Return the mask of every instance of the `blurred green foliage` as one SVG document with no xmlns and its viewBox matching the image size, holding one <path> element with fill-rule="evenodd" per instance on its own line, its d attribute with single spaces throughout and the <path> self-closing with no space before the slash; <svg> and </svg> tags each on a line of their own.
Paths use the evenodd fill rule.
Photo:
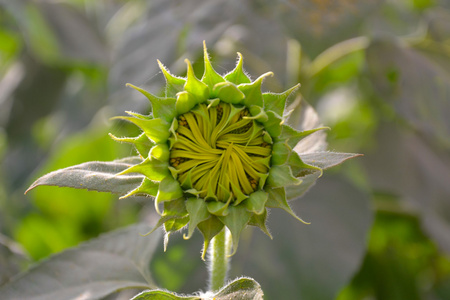
<svg viewBox="0 0 450 300">
<path fill-rule="evenodd" d="M 297 204 L 297 212 L 313 225 L 291 225 L 289 235 L 277 224 L 285 221 L 274 212 L 268 221 L 276 241 L 266 240 L 256 232 L 245 233 L 241 251 L 232 261 L 232 275 L 251 274 L 262 286 L 268 299 L 276 299 L 283 284 L 284 299 L 321 299 L 450 299 L 450 118 L 450 2 L 443 0 L 352 1 L 348 0 L 242 1 L 122 1 L 118 0 L 100 1 L 72 0 L 58 1 L 0 0 L 0 232 L 10 243 L 0 238 L 1 255 L 24 256 L 10 245 L 15 242 L 25 249 L 32 262 L 110 230 L 143 219 L 143 208 L 150 199 L 130 199 L 119 201 L 112 195 L 68 189 L 42 187 L 24 196 L 23 192 L 34 179 L 50 171 L 91 160 L 111 160 L 135 154 L 130 146 L 114 143 L 106 133 L 128 136 L 138 133 L 125 123 L 110 122 L 109 118 L 128 109 L 146 113 L 150 106 L 140 95 L 124 87 L 127 81 L 154 92 L 161 91 L 163 84 L 156 62 L 158 58 L 176 74 L 185 68 L 182 61 L 186 57 L 194 61 L 197 69 L 201 68 L 201 42 L 206 39 L 216 70 L 227 71 L 234 65 L 236 50 L 246 56 L 245 69 L 254 76 L 273 70 L 279 79 L 267 79 L 264 88 L 277 92 L 301 81 L 301 96 L 316 107 L 324 124 L 333 128 L 328 133 L 329 149 L 338 151 L 364 153 L 363 158 L 345 164 L 336 172 L 346 179 L 344 184 L 333 175 L 321 182 Z M 171 241 L 167 254 L 158 253 L 152 263 L 155 279 L 164 288 L 190 293 L 204 287 L 205 270 L 198 258 L 199 240 L 185 242 L 178 237 Z M 17 264 L 14 259 L 0 260 L 0 285 L 8 279 Z"/>
</svg>

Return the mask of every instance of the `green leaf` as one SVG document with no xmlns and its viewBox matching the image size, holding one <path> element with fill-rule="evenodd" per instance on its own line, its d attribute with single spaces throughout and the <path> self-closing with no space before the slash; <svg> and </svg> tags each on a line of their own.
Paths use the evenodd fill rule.
<svg viewBox="0 0 450 300">
<path fill-rule="evenodd" d="M 288 165 L 276 165 L 271 167 L 269 171 L 269 175 L 267 179 L 267 184 L 271 187 L 277 188 L 279 187 L 283 187 L 291 185 L 297 185 L 301 183 L 301 180 L 293 176 L 291 169 Z"/>
<path fill-rule="evenodd" d="M 268 194 L 265 192 L 260 190 L 250 194 L 249 198 L 245 200 L 244 201 L 243 203 L 248 211 L 254 213 L 258 215 L 264 213 L 265 206 L 266 202 L 268 199 Z"/>
<path fill-rule="evenodd" d="M 285 108 L 287 98 L 297 89 L 301 86 L 298 84 L 293 87 L 289 89 L 282 93 L 263 93 L 264 110 L 268 111 L 272 111 L 280 116 L 282 116 Z"/>
<path fill-rule="evenodd" d="M 273 166 L 278 165 L 283 165 L 288 159 L 292 150 L 293 149 L 290 149 L 285 140 L 280 142 L 277 142 L 272 145 L 272 152 L 271 163 Z"/>
<path fill-rule="evenodd" d="M 237 206 L 231 206 L 228 208 L 229 212 L 227 216 L 222 217 L 218 217 L 222 222 L 222 223 L 226 225 L 230 231 L 232 236 L 233 246 L 233 251 L 231 256 L 235 254 L 238 248 L 239 239 L 242 231 L 247 225 L 251 217 L 252 213 L 248 212 L 245 206 L 241 205 Z"/>
<path fill-rule="evenodd" d="M 67 250 L 39 263 L 9 283 L 0 288 L 0 293 L 4 299 L 23 299 L 32 300 L 55 299 L 100 299 L 121 289 L 132 288 L 155 288 L 148 266 L 155 250 L 160 240 L 160 234 L 156 233 L 149 237 L 142 237 L 141 234 L 150 230 L 150 225 L 140 224 L 103 235 L 78 247 Z"/>
<path fill-rule="evenodd" d="M 318 131 L 326 129 L 329 129 L 329 127 L 320 127 L 308 130 L 300 131 L 298 131 L 291 127 L 287 125 L 282 125 L 281 131 L 281 135 L 280 136 L 276 138 L 276 140 L 281 141 L 287 141 L 288 145 L 292 148 L 293 148 L 298 144 L 300 140 Z"/>
<path fill-rule="evenodd" d="M 228 82 L 222 82 L 215 85 L 212 91 L 212 98 L 219 98 L 221 101 L 232 104 L 241 104 L 243 99 L 245 98 L 245 95 L 239 90 L 237 86 L 232 83 Z"/>
<path fill-rule="evenodd" d="M 129 121 L 133 123 L 143 130 L 146 135 L 154 142 L 158 144 L 158 143 L 162 143 L 166 142 L 170 135 L 170 131 L 169 131 L 171 123 L 169 123 L 164 120 L 158 118 L 156 119 L 147 119 L 137 118 L 135 114 L 127 112 L 135 117 L 131 117 L 121 116 L 115 117 L 112 119 L 120 119 Z"/>
<path fill-rule="evenodd" d="M 127 83 L 126 86 L 131 87 L 136 90 L 137 90 L 147 97 L 151 103 L 152 107 L 152 111 L 155 118 L 160 118 L 170 123 L 176 116 L 175 106 L 176 100 L 175 98 L 163 98 L 157 97 L 145 90 L 129 83 Z"/>
<path fill-rule="evenodd" d="M 163 73 L 166 80 L 166 89 L 165 91 L 166 97 L 175 97 L 176 94 L 184 90 L 184 86 L 186 82 L 186 79 L 172 75 L 159 60 L 157 60 L 159 68 L 160 68 Z"/>
<path fill-rule="evenodd" d="M 159 183 L 151 181 L 151 180 L 145 177 L 140 186 L 133 190 L 128 192 L 127 194 L 119 198 L 122 199 L 132 196 L 138 195 L 142 195 L 146 196 L 149 195 L 155 197 L 156 197 L 159 187 Z"/>
<path fill-rule="evenodd" d="M 186 91 L 193 95 L 197 100 L 197 103 L 202 103 L 206 101 L 209 97 L 209 87 L 195 76 L 192 66 L 189 60 L 186 59 L 185 62 L 187 65 L 187 80 L 184 89 Z"/>
<path fill-rule="evenodd" d="M 138 152 L 142 157 L 147 157 L 150 150 L 155 144 L 149 139 L 145 133 L 143 133 L 137 137 L 134 138 L 128 137 L 119 138 L 115 136 L 110 133 L 109 136 L 114 140 L 119 142 L 123 142 L 133 144 Z"/>
<path fill-rule="evenodd" d="M 285 188 L 286 193 L 286 197 L 288 201 L 294 200 L 299 198 L 305 194 L 316 182 L 318 178 L 322 175 L 322 172 L 317 171 L 312 173 L 301 177 L 302 183 L 299 185 L 295 185 L 289 186 Z"/>
<path fill-rule="evenodd" d="M 185 201 L 186 209 L 189 214 L 190 219 L 189 223 L 188 234 L 187 236 L 183 236 L 187 239 L 189 239 L 192 235 L 194 231 L 198 224 L 199 223 L 207 219 L 210 215 L 208 211 L 206 203 L 203 199 L 199 198 L 190 198 Z"/>
<path fill-rule="evenodd" d="M 156 196 L 156 203 L 160 203 L 161 202 L 174 200 L 183 196 L 183 192 L 178 181 L 176 180 L 171 176 L 167 176 L 160 182 L 159 187 L 158 193 Z"/>
<path fill-rule="evenodd" d="M 243 58 L 242 54 L 238 52 L 237 54 L 238 54 L 239 59 L 235 69 L 228 73 L 224 78 L 228 81 L 233 83 L 237 85 L 245 83 L 251 83 L 251 82 L 250 78 L 246 75 L 243 69 Z"/>
<path fill-rule="evenodd" d="M 132 298 L 131 300 L 200 300 L 202 299 L 197 296 L 180 296 L 173 292 L 169 292 L 161 290 L 156 290 L 152 291 L 148 290 L 149 291 L 144 291 L 141 293 Z"/>
<path fill-rule="evenodd" d="M 135 296 L 130 300 L 200 300 L 204 299 L 225 300 L 229 300 L 233 299 L 240 300 L 263 300 L 263 292 L 259 284 L 254 279 L 243 277 L 234 280 L 225 286 L 215 294 L 209 292 L 205 294 L 201 293 L 197 295 L 192 295 L 182 296 L 175 293 L 159 290 L 150 291 L 152 290 L 145 291 Z"/>
<path fill-rule="evenodd" d="M 168 162 L 164 162 L 154 158 L 150 157 L 138 164 L 133 165 L 126 169 L 116 175 L 120 176 L 132 173 L 139 173 L 145 175 L 148 179 L 157 181 L 161 181 L 166 177 L 171 176 L 168 167 L 169 166 Z"/>
<path fill-rule="evenodd" d="M 205 41 L 203 42 L 204 50 L 204 72 L 203 76 L 201 80 L 203 83 L 207 84 L 210 90 L 210 98 L 212 98 L 212 91 L 214 86 L 219 83 L 225 81 L 225 79 L 216 72 L 212 66 L 209 58 L 209 54 L 208 54 Z"/>
<path fill-rule="evenodd" d="M 216 294 L 212 298 L 216 300 L 226 300 L 230 299 L 249 300 L 263 300 L 263 292 L 260 286 L 254 279 L 250 278 L 243 277 L 243 278 L 236 279 L 224 287 Z"/>
<path fill-rule="evenodd" d="M 51 172 L 38 179 L 29 187 L 25 193 L 41 185 L 52 186 L 67 187 L 91 190 L 121 194 L 125 194 L 140 185 L 144 176 L 130 175 L 116 175 L 119 173 L 143 161 L 137 157 L 133 157 L 110 162 L 88 162 Z"/>
<path fill-rule="evenodd" d="M 362 154 L 347 153 L 325 152 L 314 152 L 312 153 L 299 154 L 302 161 L 307 164 L 311 165 L 316 166 L 324 170 L 335 166 L 340 164 L 349 159 L 357 157 L 362 156 Z"/>
<path fill-rule="evenodd" d="M 206 253 L 206 252 L 210 243 L 211 239 L 215 236 L 223 229 L 224 225 L 216 216 L 211 216 L 211 217 L 204 221 L 199 223 L 197 227 L 198 227 L 204 238 L 204 245 L 202 253 L 202 258 L 204 261 Z"/>
<path fill-rule="evenodd" d="M 263 107 L 263 99 L 261 89 L 261 85 L 264 78 L 268 76 L 273 76 L 273 72 L 268 72 L 258 77 L 254 82 L 250 83 L 239 84 L 238 86 L 239 90 L 244 93 L 245 97 L 244 101 L 243 101 L 245 106 L 249 107 L 253 105 L 257 105 L 258 106 Z"/>
<path fill-rule="evenodd" d="M 187 213 L 184 196 L 180 198 L 172 201 L 164 202 L 164 210 L 160 218 L 155 226 L 152 230 L 144 235 L 148 235 L 152 233 L 158 228 L 166 222 L 175 219 L 182 219 L 186 217 Z"/>
<path fill-rule="evenodd" d="M 273 238 L 268 229 L 266 226 L 267 216 L 268 215 L 267 208 L 266 210 L 265 208 L 263 213 L 258 215 L 254 214 L 252 216 L 248 224 L 250 225 L 259 227 L 266 235 L 272 239 L 274 239 Z"/>
<path fill-rule="evenodd" d="M 274 138 L 278 137 L 281 133 L 281 127 L 282 119 L 272 111 L 267 111 L 266 113 L 268 118 L 269 119 L 265 122 L 263 124 L 266 130 L 270 135 L 273 139 Z"/>
<path fill-rule="evenodd" d="M 194 108 L 199 102 L 197 97 L 196 97 L 192 94 L 186 91 L 182 91 L 184 92 L 180 92 L 177 94 L 176 107 L 176 111 L 178 115 L 180 115 L 188 112 Z"/>
<path fill-rule="evenodd" d="M 266 204 L 267 207 L 276 208 L 280 208 L 284 210 L 301 222 L 306 224 L 310 224 L 300 218 L 293 212 L 291 208 L 287 202 L 285 190 L 284 188 L 274 188 L 272 189 L 268 189 L 269 198 Z"/>
</svg>

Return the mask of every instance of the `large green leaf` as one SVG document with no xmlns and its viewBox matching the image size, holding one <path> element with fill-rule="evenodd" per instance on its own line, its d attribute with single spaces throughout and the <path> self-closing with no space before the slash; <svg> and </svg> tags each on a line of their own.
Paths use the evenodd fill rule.
<svg viewBox="0 0 450 300">
<path fill-rule="evenodd" d="M 204 300 L 208 299 L 223 300 L 235 299 L 244 300 L 263 300 L 263 292 L 259 284 L 254 280 L 250 278 L 239 278 L 226 285 L 218 292 L 214 294 L 211 291 L 204 294 L 184 296 L 178 295 L 175 293 L 159 290 L 151 291 L 145 291 L 133 298 L 132 300 Z"/>
<path fill-rule="evenodd" d="M 0 289 L 1 299 L 16 300 L 25 299 L 29 300 L 66 299 L 83 299 L 88 300 L 99 299 L 121 289 L 130 288 L 156 288 L 149 270 L 149 264 L 156 247 L 160 242 L 160 232 L 155 232 L 150 236 L 146 237 L 140 236 L 152 229 L 144 223 L 106 234 L 75 248 L 70 249 L 39 263 Z"/>
<path fill-rule="evenodd" d="M 137 157 L 131 157 L 110 162 L 89 162 L 58 170 L 45 175 L 37 180 L 28 188 L 27 192 L 41 185 L 67 187 L 91 190 L 121 194 L 125 194 L 139 186 L 144 178 L 143 176 L 129 175 L 124 175 L 116 176 L 116 174 L 143 161 Z"/>
</svg>

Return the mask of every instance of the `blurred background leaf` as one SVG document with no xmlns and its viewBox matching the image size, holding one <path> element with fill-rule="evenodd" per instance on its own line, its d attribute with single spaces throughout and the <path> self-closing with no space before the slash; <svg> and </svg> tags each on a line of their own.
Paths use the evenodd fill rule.
<svg viewBox="0 0 450 300">
<path fill-rule="evenodd" d="M 448 115 L 450 108 L 450 4 L 449 0 L 410 0 L 358 1 L 346 0 L 244 1 L 240 0 L 182 1 L 169 0 L 105 1 L 69 0 L 58 1 L 0 0 L 0 232 L 9 240 L 20 244 L 34 261 L 115 228 L 153 217 L 149 199 L 140 198 L 118 201 L 113 195 L 76 190 L 41 187 L 24 196 L 23 192 L 36 178 L 50 171 L 91 160 L 112 160 L 136 154 L 131 147 L 110 141 L 107 132 L 122 136 L 138 135 L 137 130 L 128 124 L 108 121 L 110 117 L 131 109 L 145 114 L 151 108 L 145 98 L 124 86 L 128 82 L 162 94 L 164 82 L 156 63 L 158 58 L 176 75 L 185 72 L 184 58 L 189 58 L 198 72 L 203 68 L 201 43 L 205 39 L 218 73 L 225 73 L 234 67 L 237 50 L 245 56 L 245 70 L 254 78 L 270 70 L 277 75 L 264 81 L 264 90 L 279 92 L 301 82 L 300 95 L 316 108 L 323 124 L 333 129 L 327 132 L 329 149 L 333 151 L 363 153 L 364 157 L 346 163 L 323 178 L 302 198 L 292 203 L 296 213 L 313 224 L 307 226 L 279 216 L 276 210 L 268 218 L 274 241 L 253 230 L 244 231 L 242 246 L 232 261 L 231 276 L 249 275 L 259 282 L 268 299 L 450 299 L 450 192 L 448 183 L 450 178 L 450 125 Z M 202 238 L 196 233 L 189 242 L 176 235 L 171 238 L 167 254 L 160 247 L 151 265 L 155 280 L 161 287 L 188 294 L 206 287 L 206 270 L 199 258 Z M 8 265 L 8 278 L 29 265 L 25 258 Z M 2 248 L 2 262 L 9 259 L 11 252 Z M 280 296 L 279 285 L 286 287 Z"/>
</svg>

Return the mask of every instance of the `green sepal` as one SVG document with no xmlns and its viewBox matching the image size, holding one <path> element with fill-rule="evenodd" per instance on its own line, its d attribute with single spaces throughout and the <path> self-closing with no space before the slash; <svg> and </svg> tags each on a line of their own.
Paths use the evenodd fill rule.
<svg viewBox="0 0 450 300">
<path fill-rule="evenodd" d="M 259 106 L 253 105 L 249 107 L 249 111 L 251 116 L 247 116 L 243 118 L 246 119 L 255 119 L 255 120 L 260 122 L 263 123 L 268 121 L 268 117 L 263 108 Z"/>
<path fill-rule="evenodd" d="M 192 235 L 195 229 L 199 223 L 205 220 L 210 217 L 210 213 L 208 211 L 206 202 L 202 199 L 192 197 L 187 199 L 185 203 L 186 209 L 188 211 L 190 219 L 189 224 L 188 230 L 188 234 L 183 236 L 185 239 L 189 239 Z"/>
<path fill-rule="evenodd" d="M 292 150 L 286 143 L 286 141 L 281 141 L 274 143 L 272 146 L 272 151 L 271 162 L 272 166 L 277 165 L 281 165 L 285 164 L 289 157 L 292 151 Z"/>
<path fill-rule="evenodd" d="M 269 173 L 265 173 L 267 174 L 260 174 L 260 178 L 258 186 L 259 189 L 263 189 L 265 185 L 267 179 L 269 175 Z"/>
<path fill-rule="evenodd" d="M 150 150 L 149 155 L 151 157 L 163 162 L 168 162 L 169 160 L 170 153 L 168 145 L 165 143 L 156 145 Z"/>
<path fill-rule="evenodd" d="M 232 206 L 228 207 L 229 213 L 226 217 L 218 217 L 228 228 L 231 232 L 233 245 L 233 253 L 228 256 L 233 256 L 236 252 L 238 248 L 239 239 L 242 231 L 248 223 L 253 213 L 248 212 L 246 208 L 242 205 L 237 206 Z"/>
<path fill-rule="evenodd" d="M 232 191 L 236 199 L 235 200 L 234 204 L 237 205 L 249 197 L 243 193 L 240 188 L 235 185 L 231 180 L 230 183 L 230 184 L 232 188 Z"/>
<path fill-rule="evenodd" d="M 213 201 L 207 202 L 207 208 L 209 212 L 213 215 L 218 216 L 225 216 L 229 214 L 228 208 L 231 202 L 232 198 L 231 194 L 227 202 L 215 201 Z"/>
<path fill-rule="evenodd" d="M 250 78 L 246 75 L 243 69 L 243 58 L 242 54 L 238 52 L 238 58 L 239 56 L 238 62 L 235 68 L 230 72 L 223 77 L 228 81 L 233 83 L 237 85 L 245 83 L 251 83 L 251 82 Z"/>
<path fill-rule="evenodd" d="M 175 232 L 181 229 L 187 225 L 189 221 L 189 216 L 186 216 L 181 218 L 171 219 L 169 220 L 164 223 L 164 229 L 166 233 L 164 237 L 164 252 L 166 251 L 169 240 L 171 233 Z"/>
<path fill-rule="evenodd" d="M 264 131 L 263 134 L 263 139 L 266 143 L 271 144 L 273 144 L 273 140 L 269 133 L 266 131 Z"/>
<path fill-rule="evenodd" d="M 154 95 L 143 89 L 133 85 L 127 82 L 126 86 L 131 87 L 146 96 L 151 103 L 152 109 L 153 114 L 155 118 L 160 118 L 168 122 L 169 122 L 176 116 L 175 109 L 176 98 L 161 98 Z"/>
<path fill-rule="evenodd" d="M 215 107 L 219 105 L 221 100 L 219 98 L 215 98 L 213 99 L 208 99 L 207 102 L 208 104 L 207 109 L 210 109 L 211 107 Z"/>
<path fill-rule="evenodd" d="M 204 41 L 203 45 L 204 51 L 204 72 L 203 76 L 201 80 L 203 83 L 207 84 L 210 90 L 210 96 L 212 95 L 211 91 L 212 93 L 213 88 L 217 83 L 224 82 L 225 80 L 222 76 L 217 73 L 212 66 L 210 61 L 208 52 L 207 51 L 206 44 Z"/>
<path fill-rule="evenodd" d="M 215 236 L 223 229 L 224 225 L 216 216 L 210 216 L 210 218 L 209 218 L 204 221 L 199 223 L 197 226 L 204 238 L 204 245 L 202 253 L 202 260 L 205 260 L 206 253 L 211 240 L 214 236 Z"/>
<path fill-rule="evenodd" d="M 264 78 L 268 76 L 273 76 L 273 72 L 267 72 L 256 79 L 254 82 L 250 83 L 246 83 L 238 85 L 239 90 L 240 90 L 244 93 L 245 97 L 243 104 L 248 107 L 255 105 L 262 107 L 263 107 L 263 99 L 261 89 L 261 85 Z"/>
<path fill-rule="evenodd" d="M 261 190 L 252 193 L 248 196 L 250 197 L 244 201 L 243 204 L 249 212 L 259 215 L 263 213 L 265 208 L 265 203 L 267 202 L 268 198 L 268 194 Z"/>
<path fill-rule="evenodd" d="M 169 220 L 164 223 L 164 228 L 167 233 L 175 232 L 181 229 L 187 225 L 190 219 L 189 215 L 184 217 L 180 218 L 173 218 Z"/>
<path fill-rule="evenodd" d="M 186 217 L 187 213 L 187 211 L 185 205 L 185 201 L 184 196 L 180 198 L 169 202 L 164 202 L 164 209 L 159 220 L 152 230 L 144 235 L 145 236 L 150 234 L 166 222 L 173 219 L 178 219 Z"/>
<path fill-rule="evenodd" d="M 181 182 L 181 186 L 185 191 L 188 190 L 193 189 L 192 179 L 192 173 L 195 169 L 194 167 L 187 172 L 187 175 L 183 182 Z"/>
<path fill-rule="evenodd" d="M 158 203 L 173 200 L 183 196 L 183 191 L 180 186 L 179 182 L 176 180 L 171 176 L 166 176 L 160 183 L 158 192 L 156 196 L 156 202 Z"/>
<path fill-rule="evenodd" d="M 302 180 L 297 178 L 293 176 L 290 166 L 286 165 L 276 165 L 271 167 L 269 171 L 269 175 L 267 179 L 267 184 L 271 187 L 275 188 L 301 184 Z"/>
<path fill-rule="evenodd" d="M 267 111 L 266 113 L 268 118 L 269 119 L 265 122 L 263 124 L 266 130 L 270 135 L 273 138 L 280 136 L 282 129 L 281 131 L 282 118 L 272 111 Z"/>
<path fill-rule="evenodd" d="M 133 144 L 135 147 L 140 156 L 144 157 L 148 157 L 147 156 L 150 150 L 155 144 L 149 139 L 145 133 L 140 134 L 138 137 L 127 137 L 119 138 L 110 133 L 109 132 L 109 136 L 114 140 L 119 142 L 123 142 Z"/>
<path fill-rule="evenodd" d="M 117 175 L 121 175 L 133 173 L 138 173 L 142 174 L 148 178 L 148 179 L 156 181 L 160 181 L 164 178 L 170 175 L 168 168 L 168 162 L 163 162 L 159 160 L 150 158 L 146 158 L 141 164 L 134 165 L 127 169 L 117 174 Z"/>
<path fill-rule="evenodd" d="M 317 171 L 321 172 L 320 173 L 319 177 L 322 175 L 323 171 L 322 169 L 316 166 L 310 165 L 303 162 L 298 154 L 294 151 L 293 151 L 290 156 L 288 162 L 289 166 L 291 167 L 292 173 L 295 177 L 299 177 L 307 175 Z"/>
<path fill-rule="evenodd" d="M 151 113 L 148 115 L 144 115 L 130 111 L 124 111 L 128 114 L 138 119 L 145 120 L 149 120 L 154 119 L 153 115 Z M 113 119 L 116 118 L 121 118 L 119 117 L 113 117 Z"/>
<path fill-rule="evenodd" d="M 281 116 L 282 116 L 285 108 L 287 98 L 291 95 L 293 91 L 294 91 L 300 87 L 300 84 L 298 84 L 293 87 L 281 93 L 263 93 L 264 110 L 268 111 L 272 111 Z"/>
<path fill-rule="evenodd" d="M 277 141 L 287 141 L 288 145 L 292 148 L 293 148 L 297 145 L 300 140 L 318 131 L 323 130 L 329 129 L 329 127 L 321 127 L 309 130 L 302 131 L 298 131 L 291 127 L 283 124 L 281 127 L 281 132 L 280 136 L 275 139 Z"/>
<path fill-rule="evenodd" d="M 184 86 L 186 82 L 186 80 L 185 79 L 171 74 L 159 60 L 157 60 L 159 68 L 161 69 L 166 80 L 165 93 L 166 97 L 175 97 L 175 95 L 179 92 L 184 90 Z"/>
<path fill-rule="evenodd" d="M 192 94 L 186 91 L 184 91 L 177 94 L 176 107 L 177 114 L 180 115 L 188 112 L 192 110 L 199 102 L 197 97 L 196 97 Z"/>
<path fill-rule="evenodd" d="M 165 142 L 169 138 L 170 134 L 170 123 L 158 118 L 156 119 L 143 119 L 135 117 L 131 117 L 120 116 L 112 119 L 120 119 L 129 121 L 133 123 L 142 129 L 149 139 L 150 139 L 157 144 Z M 134 113 L 133 116 L 137 116 Z"/>
<path fill-rule="evenodd" d="M 232 83 L 228 82 L 220 82 L 222 83 L 217 83 L 214 87 L 212 91 L 211 97 L 216 97 L 223 101 L 224 102 L 232 104 L 241 104 L 243 99 L 245 98 L 245 95 L 239 90 L 237 86 Z"/>
<path fill-rule="evenodd" d="M 268 229 L 266 226 L 266 223 L 268 214 L 267 209 L 264 209 L 263 213 L 258 215 L 257 214 L 253 214 L 248 224 L 250 225 L 259 227 L 264 233 L 272 239 L 274 239 L 273 238 Z"/>
<path fill-rule="evenodd" d="M 119 199 L 123 199 L 131 196 L 138 195 L 149 195 L 155 197 L 157 194 L 159 186 L 159 183 L 151 181 L 151 180 L 145 177 L 144 178 L 140 186 L 133 190 L 129 192 L 125 195 L 119 198 Z"/>
<path fill-rule="evenodd" d="M 267 189 L 267 191 L 269 195 L 268 201 L 266 203 L 266 207 L 275 208 L 280 208 L 284 210 L 290 214 L 292 216 L 298 220 L 305 224 L 311 224 L 307 222 L 306 222 L 296 215 L 292 210 L 287 201 L 286 196 L 285 189 L 283 188 L 273 188 L 271 189 Z"/>
<path fill-rule="evenodd" d="M 184 90 L 190 93 L 195 97 L 197 98 L 197 103 L 202 103 L 206 101 L 209 97 L 209 87 L 195 76 L 192 66 L 189 60 L 186 59 L 185 62 L 187 65 L 187 78 L 186 83 L 184 87 Z"/>
</svg>

